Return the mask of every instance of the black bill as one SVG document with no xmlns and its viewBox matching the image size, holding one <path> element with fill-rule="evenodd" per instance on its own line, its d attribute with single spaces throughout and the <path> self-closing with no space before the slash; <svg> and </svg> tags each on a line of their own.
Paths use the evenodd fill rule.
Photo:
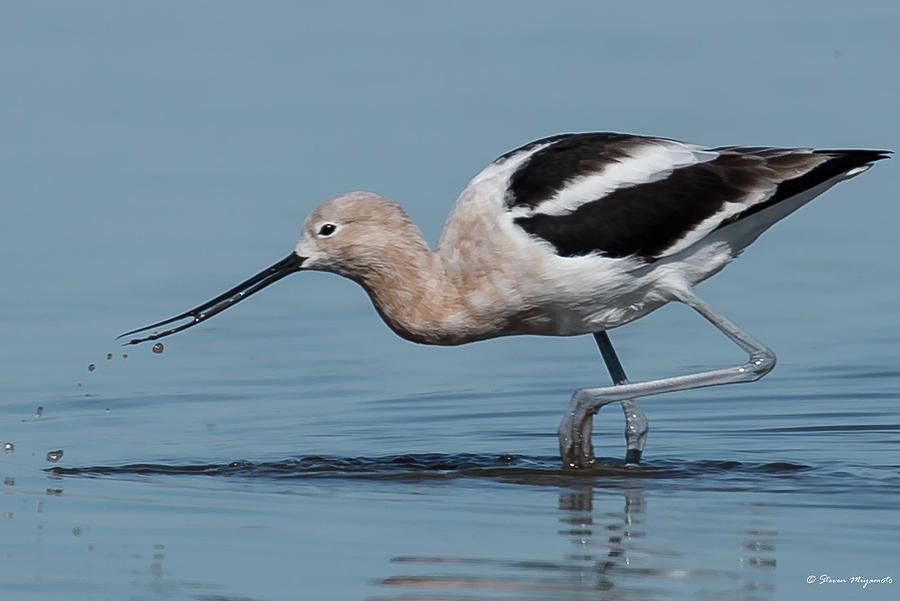
<svg viewBox="0 0 900 601">
<path fill-rule="evenodd" d="M 300 270 L 305 258 L 292 253 L 285 258 L 222 294 L 201 305 L 181 314 L 165 320 L 121 334 L 117 339 L 151 330 L 187 319 L 191 320 L 161 332 L 129 340 L 126 344 L 136 344 L 161 338 L 178 332 L 193 326 L 211 317 L 281 279 L 295 272 Z"/>
</svg>

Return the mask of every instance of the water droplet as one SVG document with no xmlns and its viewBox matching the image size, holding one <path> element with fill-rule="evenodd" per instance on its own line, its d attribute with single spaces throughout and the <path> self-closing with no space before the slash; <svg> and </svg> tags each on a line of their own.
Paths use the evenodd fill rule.
<svg viewBox="0 0 900 601">
<path fill-rule="evenodd" d="M 93 372 L 96 368 L 96 366 L 94 363 L 90 363 L 92 364 L 89 364 L 88 369 L 89 372 Z"/>
<path fill-rule="evenodd" d="M 60 448 L 60 450 L 51 451 L 47 453 L 46 458 L 48 462 L 53 463 L 57 463 L 63 456 L 64 452 Z"/>
<path fill-rule="evenodd" d="M 35 416 L 39 418 L 42 416 L 44 408 L 42 407 L 44 406 L 39 406 L 36 408 L 35 415 Z"/>
<path fill-rule="evenodd" d="M 113 356 L 113 354 L 108 352 L 106 356 L 107 360 L 111 360 Z"/>
<path fill-rule="evenodd" d="M 11 442 L 7 442 L 5 443 L 4 444 L 4 452 L 8 454 L 13 453 L 15 449 L 15 445 Z"/>
<path fill-rule="evenodd" d="M 158 342 L 153 345 L 152 350 L 153 353 L 159 354 L 163 353 L 164 349 L 164 345 L 162 343 Z"/>
</svg>

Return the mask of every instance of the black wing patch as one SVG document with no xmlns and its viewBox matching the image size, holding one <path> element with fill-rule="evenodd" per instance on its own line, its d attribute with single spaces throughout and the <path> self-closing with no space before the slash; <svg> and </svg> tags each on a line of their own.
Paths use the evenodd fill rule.
<svg viewBox="0 0 900 601">
<path fill-rule="evenodd" d="M 597 133 L 563 134 L 536 141 L 501 156 L 496 162 L 501 161 L 519 152 L 529 150 L 540 145 L 552 143 L 528 157 L 526 168 L 519 168 L 511 177 L 506 200 L 506 208 L 523 207 L 533 208 L 563 189 L 572 181 L 582 176 L 600 173 L 608 165 L 631 157 L 636 149 L 653 144 L 660 139 L 626 134 L 601 132 Z"/>
<path fill-rule="evenodd" d="M 560 256 L 582 256 L 597 252 L 610 257 L 637 256 L 651 263 L 703 222 L 723 209 L 725 203 L 747 201 L 747 209 L 725 220 L 716 227 L 722 227 L 851 170 L 887 157 L 888 153 L 881 151 L 817 151 L 784 149 L 731 147 L 712 149 L 720 154 L 715 160 L 674 169 L 666 179 L 619 188 L 600 198 L 584 203 L 571 212 L 561 215 L 536 214 L 515 218 L 515 223 L 531 234 L 550 242 Z M 530 159 L 511 179 L 521 187 L 513 190 L 516 206 L 523 204 L 534 207 L 557 192 L 561 187 L 529 182 L 549 182 L 551 178 L 544 178 L 528 175 L 532 167 Z M 578 172 L 576 176 L 599 172 L 595 167 Z M 570 164 L 585 165 L 589 159 L 581 158 Z M 560 143 L 537 152 L 535 156 L 557 147 Z M 557 156 L 555 164 L 568 164 Z M 761 193 L 764 199 L 751 201 Z"/>
<path fill-rule="evenodd" d="M 578 256 L 598 252 L 611 257 L 638 256 L 652 260 L 661 252 L 672 245 L 693 227 L 720 210 L 726 201 L 739 200 L 744 194 L 750 176 L 739 169 L 723 170 L 721 162 L 738 162 L 732 157 L 720 157 L 714 161 L 698 164 L 675 170 L 664 180 L 620 188 L 596 200 L 585 203 L 572 212 L 562 215 L 537 214 L 515 219 L 515 223 L 531 234 L 549 241 L 561 256 Z"/>
</svg>

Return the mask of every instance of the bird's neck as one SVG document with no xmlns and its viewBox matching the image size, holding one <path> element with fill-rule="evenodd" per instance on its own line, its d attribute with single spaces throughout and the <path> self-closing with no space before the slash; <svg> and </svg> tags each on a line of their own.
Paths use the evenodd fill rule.
<svg viewBox="0 0 900 601">
<path fill-rule="evenodd" d="M 504 303 L 485 295 L 484 284 L 478 289 L 478 282 L 471 280 L 472 272 L 465 256 L 430 249 L 420 234 L 412 236 L 407 232 L 399 239 L 403 242 L 388 244 L 378 249 L 378 255 L 368 260 L 365 269 L 356 269 L 351 277 L 365 288 L 382 318 L 396 334 L 413 342 L 436 345 L 455 345 L 496 336 L 503 326 L 501 318 L 492 314 L 493 308 L 501 307 Z M 485 310 L 485 298 L 491 309 Z"/>
<path fill-rule="evenodd" d="M 389 244 L 379 249 L 378 255 L 367 262 L 365 268 L 355 270 L 351 277 L 364 287 L 370 296 L 377 311 L 392 330 L 405 339 L 424 344 L 453 344 L 446 327 L 447 316 L 449 311 L 448 302 L 450 296 L 442 259 L 437 253 L 431 251 L 421 235 L 411 238 L 408 234 L 402 238 L 403 244 Z"/>
</svg>

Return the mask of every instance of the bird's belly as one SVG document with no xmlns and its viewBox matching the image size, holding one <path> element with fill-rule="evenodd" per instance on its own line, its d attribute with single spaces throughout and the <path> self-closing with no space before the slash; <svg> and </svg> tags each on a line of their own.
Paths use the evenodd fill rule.
<svg viewBox="0 0 900 601">
<path fill-rule="evenodd" d="M 521 333 L 558 336 L 571 336 L 608 330 L 624 325 L 649 313 L 665 304 L 666 300 L 633 299 L 633 302 L 622 302 L 628 300 L 620 298 L 608 304 L 588 306 L 555 306 L 546 308 L 538 317 L 523 320 Z"/>
<path fill-rule="evenodd" d="M 598 257 L 559 260 L 554 266 L 556 273 L 565 273 L 565 266 L 574 266 L 570 277 L 552 280 L 549 286 L 531 291 L 531 298 L 540 309 L 534 318 L 522 320 L 529 333 L 548 335 L 574 335 L 597 332 L 616 328 L 646 315 L 671 301 L 682 297 L 682 293 L 722 269 L 734 256 L 727 244 L 717 242 L 695 245 L 678 254 L 651 264 L 640 265 L 629 259 L 610 259 Z"/>
</svg>

